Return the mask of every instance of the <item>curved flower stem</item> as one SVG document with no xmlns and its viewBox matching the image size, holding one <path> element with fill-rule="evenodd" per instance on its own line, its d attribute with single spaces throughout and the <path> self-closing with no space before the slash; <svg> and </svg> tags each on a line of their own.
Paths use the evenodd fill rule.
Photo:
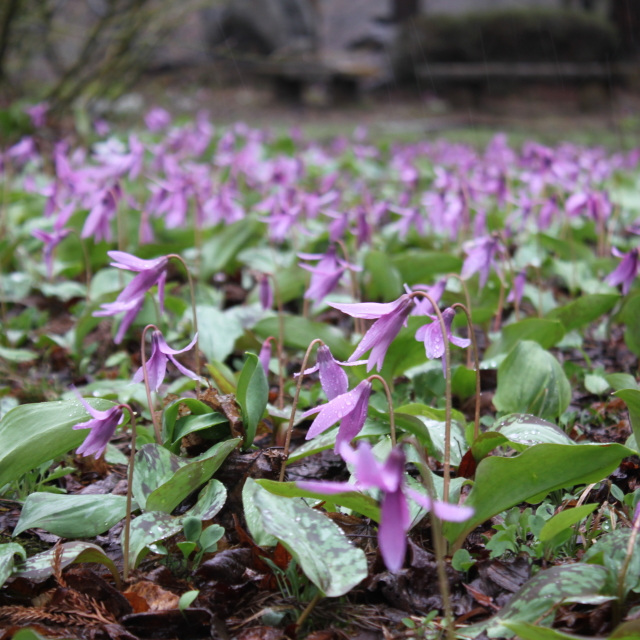
<svg viewBox="0 0 640 640">
<path fill-rule="evenodd" d="M 507 263 L 511 277 L 512 286 L 514 285 L 516 276 L 515 269 L 512 262 L 510 254 L 507 248 L 506 236 L 502 230 L 497 232 L 499 237 L 502 242 L 503 246 L 503 260 Z M 520 320 L 519 302 L 516 295 L 514 298 L 514 309 L 516 318 L 516 322 Z"/>
<path fill-rule="evenodd" d="M 434 513 L 433 507 L 429 512 L 434 548 L 436 559 L 439 584 L 443 605 L 447 629 L 447 636 L 448 640 L 455 640 L 456 636 L 448 582 L 445 565 L 446 541 L 443 536 L 441 522 Z M 431 474 L 423 449 L 413 437 L 410 441 L 418 454 L 421 461 L 418 468 L 428 495 L 433 505 L 437 497 Z"/>
<path fill-rule="evenodd" d="M 90 260 L 86 244 L 81 237 L 75 230 L 71 229 L 70 233 L 76 237 L 81 247 L 83 254 L 85 270 L 85 278 L 87 291 L 86 300 L 88 304 L 90 301 L 90 290 L 92 274 Z"/>
<path fill-rule="evenodd" d="M 170 254 L 166 256 L 169 259 L 173 258 L 177 260 L 182 264 L 186 271 L 189 283 L 193 318 L 193 327 L 196 338 L 195 351 L 196 367 L 195 367 L 198 378 L 196 392 L 198 397 L 200 394 L 201 380 L 199 341 L 197 315 L 195 289 L 192 274 L 185 260 L 179 254 Z"/>
<path fill-rule="evenodd" d="M 458 274 L 452 272 L 452 273 L 447 274 L 446 278 L 453 278 L 457 279 L 460 283 L 465 297 L 465 305 L 470 315 L 472 309 L 470 297 L 468 288 L 465 280 Z M 467 368 L 470 368 L 471 364 L 471 352 L 467 351 Z"/>
<path fill-rule="evenodd" d="M 443 494 L 443 500 L 448 502 L 451 471 L 450 467 L 451 429 L 451 412 L 452 408 L 451 395 L 451 373 L 450 350 L 449 342 L 447 336 L 446 326 L 441 312 L 435 300 L 428 293 L 418 290 L 407 295 L 412 298 L 421 296 L 427 299 L 431 304 L 434 309 L 439 321 L 444 343 L 445 355 L 445 398 L 446 402 L 445 409 L 445 432 L 444 453 L 443 476 L 444 483 Z"/>
<path fill-rule="evenodd" d="M 358 303 L 360 299 L 357 278 L 355 271 L 351 267 L 351 260 L 344 241 L 339 239 L 335 242 L 340 246 L 345 260 L 349 266 L 347 267 L 350 275 L 351 287 L 351 292 L 355 303 Z M 358 318 L 354 318 L 354 326 L 356 333 L 363 335 L 363 322 Z"/>
<path fill-rule="evenodd" d="M 284 406 L 284 336 L 285 332 L 284 311 L 282 299 L 279 286 L 276 279 L 273 274 L 269 274 L 273 283 L 275 297 L 278 310 L 278 322 L 279 332 L 277 344 L 277 348 L 279 372 L 278 409 L 283 410 Z"/>
<path fill-rule="evenodd" d="M 392 448 L 396 446 L 396 437 L 395 420 L 393 408 L 393 403 L 391 395 L 390 389 L 385 379 L 379 375 L 373 374 L 366 379 L 369 381 L 375 379 L 379 380 L 384 388 L 388 403 L 390 416 L 390 430 Z"/>
<path fill-rule="evenodd" d="M 317 344 L 324 345 L 324 342 L 320 339 L 314 339 L 308 346 L 303 359 L 300 373 L 297 381 L 295 393 L 292 406 L 291 413 L 284 446 L 283 454 L 284 454 L 280 471 L 279 482 L 283 482 L 286 469 L 286 464 L 288 457 L 292 430 L 300 392 L 303 379 L 312 348 Z"/>
<path fill-rule="evenodd" d="M 161 430 L 153 405 L 149 383 L 145 350 L 145 344 L 147 330 L 151 329 L 158 330 L 157 326 L 149 323 L 143 330 L 141 341 L 141 361 L 148 404 L 152 419 L 157 443 L 162 444 Z"/>
<path fill-rule="evenodd" d="M 296 626 L 298 630 L 300 629 L 322 597 L 322 592 L 318 590 L 318 592 L 310 602 L 304 610 L 299 617 L 296 622 Z"/>
<path fill-rule="evenodd" d="M 628 542 L 625 559 L 619 574 L 617 586 L 617 601 L 615 604 L 615 616 L 619 622 L 621 609 L 624 603 L 625 591 L 625 582 L 630 563 L 633 556 L 634 548 L 637 537 L 640 530 L 640 508 L 636 507 L 636 511 L 631 534 Z"/>
<path fill-rule="evenodd" d="M 505 292 L 505 285 L 503 276 L 499 273 L 500 286 L 498 306 L 494 323 L 494 331 L 499 331 L 501 326 L 502 315 L 504 306 Z"/>
<path fill-rule="evenodd" d="M 474 440 L 478 438 L 479 434 L 480 412 L 481 388 L 481 384 L 479 362 L 479 358 L 476 338 L 469 310 L 462 303 L 454 303 L 451 308 L 454 309 L 459 308 L 463 310 L 466 316 L 469 336 L 472 346 L 473 354 L 475 362 L 476 384 L 476 398 L 475 407 L 474 430 Z M 469 349 L 467 353 L 471 353 Z"/>
<path fill-rule="evenodd" d="M 137 430 L 134 412 L 128 404 L 122 404 L 118 406 L 124 408 L 129 412 L 131 421 L 131 436 L 130 453 L 128 475 L 128 481 L 126 503 L 126 513 L 124 529 L 123 560 L 123 578 L 125 582 L 128 580 L 129 574 L 130 525 L 131 523 L 132 499 L 132 489 L 135 459 Z"/>
</svg>

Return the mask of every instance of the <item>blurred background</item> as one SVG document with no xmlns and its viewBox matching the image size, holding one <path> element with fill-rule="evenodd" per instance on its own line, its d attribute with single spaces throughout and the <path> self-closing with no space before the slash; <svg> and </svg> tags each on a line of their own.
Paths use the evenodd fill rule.
<svg viewBox="0 0 640 640">
<path fill-rule="evenodd" d="M 335 135 L 365 124 L 376 136 L 407 137 L 436 133 L 482 143 L 497 129 L 554 142 L 560 138 L 629 148 L 640 144 L 640 2 L 636 0 L 1 0 L 0 5 L 0 134 L 5 140 L 29 126 L 24 107 L 45 100 L 58 127 L 88 131 L 97 118 L 132 124 L 152 105 L 164 106 L 177 116 L 192 116 L 203 108 L 220 124 L 244 119 L 254 126 L 299 127 L 310 135 Z"/>
</svg>

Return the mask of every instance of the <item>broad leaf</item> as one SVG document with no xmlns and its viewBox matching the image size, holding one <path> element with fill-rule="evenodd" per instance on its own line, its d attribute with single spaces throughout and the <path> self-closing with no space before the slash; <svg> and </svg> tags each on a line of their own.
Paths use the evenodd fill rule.
<svg viewBox="0 0 640 640">
<path fill-rule="evenodd" d="M 595 510 L 599 505 L 595 503 L 593 504 L 588 504 L 573 508 L 563 510 L 546 521 L 539 534 L 539 539 L 544 542 L 549 541 L 557 535 L 585 518 Z"/>
<path fill-rule="evenodd" d="M 428 283 L 432 281 L 436 275 L 452 272 L 458 273 L 462 265 L 462 260 L 450 253 L 427 251 L 405 251 L 392 259 L 392 263 L 399 271 L 403 282 L 410 285 L 422 283 Z"/>
<path fill-rule="evenodd" d="M 203 520 L 209 520 L 215 517 L 225 504 L 227 496 L 227 491 L 224 485 L 216 479 L 211 479 L 200 492 L 196 505 L 189 509 L 185 515 L 197 517 Z"/>
<path fill-rule="evenodd" d="M 469 532 L 492 517 L 526 500 L 533 503 L 540 502 L 546 494 L 557 489 L 598 482 L 615 470 L 622 459 L 633 454 L 632 450 L 617 444 L 593 445 L 578 445 L 539 444 L 528 448 L 521 454 L 511 458 L 487 457 L 478 464 L 474 486 L 469 494 L 465 504 L 475 509 L 474 515 L 465 523 L 444 523 L 444 533 L 448 540 L 459 546 Z"/>
<path fill-rule="evenodd" d="M 75 425 L 92 419 L 79 401 L 62 401 L 21 405 L 8 412 L 0 422 L 0 487 L 18 478 L 23 474 L 37 467 L 47 461 L 62 455 L 79 446 L 87 436 L 90 431 L 71 429 Z M 104 411 L 114 406 L 113 402 L 102 399 L 86 399 L 94 409 Z"/>
<path fill-rule="evenodd" d="M 559 342 L 565 336 L 565 330 L 559 321 L 539 318 L 526 318 L 518 322 L 505 326 L 502 331 L 500 339 L 492 344 L 485 352 L 484 357 L 487 361 L 499 355 L 509 353 L 521 340 L 528 340 L 536 342 L 546 349 L 550 348 Z"/>
<path fill-rule="evenodd" d="M 262 491 L 255 494 L 255 503 L 260 512 L 265 531 L 274 536 L 288 549 L 306 575 L 327 597 L 338 597 L 345 594 L 368 576 L 366 556 L 362 550 L 350 544 L 342 530 L 323 514 L 307 506 L 302 499 L 281 497 Z"/>
<path fill-rule="evenodd" d="M 504 621 L 501 624 L 523 640 L 587 640 L 581 636 L 567 634 L 551 628 L 543 627 L 533 624 L 524 622 Z"/>
<path fill-rule="evenodd" d="M 571 387 L 558 361 L 538 344 L 531 341 L 521 341 L 498 367 L 498 386 L 493 401 L 498 410 L 513 413 L 532 413 L 542 418 L 557 418 L 567 409 L 571 399 Z"/>
<path fill-rule="evenodd" d="M 182 398 L 173 402 L 165 407 L 162 416 L 162 437 L 165 444 L 176 440 L 173 436 L 175 425 L 178 418 L 180 406 L 185 405 L 190 411 L 192 416 L 210 414 L 214 413 L 213 409 L 201 401 L 194 398 Z"/>
<path fill-rule="evenodd" d="M 255 542 L 259 546 L 276 546 L 278 541 L 275 537 L 266 532 L 264 528 L 261 514 L 255 503 L 255 497 L 257 493 L 267 491 L 262 488 L 249 476 L 245 482 L 242 492 L 242 498 L 245 520 L 250 534 Z"/>
<path fill-rule="evenodd" d="M 19 555 L 24 561 L 26 558 L 26 552 L 20 544 L 14 543 L 0 544 L 0 588 L 2 586 L 13 572 L 15 565 L 15 555 Z"/>
<path fill-rule="evenodd" d="M 547 316 L 548 319 L 552 319 L 559 320 L 564 326 L 567 332 L 579 328 L 596 320 L 613 309 L 615 305 L 620 298 L 619 294 L 591 294 L 578 297 L 577 299 L 564 306 L 553 309 Z"/>
<path fill-rule="evenodd" d="M 492 429 L 508 438 L 512 447 L 518 451 L 522 451 L 526 448 L 538 444 L 546 443 L 571 445 L 576 444 L 563 431 L 553 424 L 529 414 L 511 414 L 502 418 Z"/>
<path fill-rule="evenodd" d="M 247 358 L 242 369 L 238 382 L 236 400 L 241 407 L 245 436 L 243 445 L 246 450 L 252 445 L 258 424 L 264 412 L 268 402 L 269 388 L 265 373 L 257 355 L 247 352 Z"/>
<path fill-rule="evenodd" d="M 236 340 L 243 335 L 244 329 L 236 317 L 228 312 L 222 311 L 210 305 L 198 305 L 197 309 L 199 336 L 198 345 L 209 361 L 223 361 L 234 351 Z"/>
<path fill-rule="evenodd" d="M 261 479 L 256 481 L 257 484 L 271 493 L 279 496 L 288 497 L 309 498 L 327 501 L 332 503 L 355 511 L 377 522 L 380 522 L 380 510 L 376 501 L 370 497 L 356 490 L 337 494 L 326 495 L 318 492 L 307 491 L 297 487 L 295 482 L 279 482 Z"/>
<path fill-rule="evenodd" d="M 179 446 L 183 437 L 195 432 L 205 431 L 199 435 L 206 439 L 221 439 L 229 435 L 230 431 L 227 417 L 220 413 L 215 412 L 202 415 L 191 415 L 182 417 L 176 421 L 172 435 L 173 443 L 172 449 L 179 450 Z"/>
<path fill-rule="evenodd" d="M 99 563 L 105 565 L 111 572 L 119 586 L 120 578 L 116 566 L 99 546 L 87 542 L 75 541 L 61 544 L 61 553 L 60 568 L 62 569 L 73 563 Z M 54 574 L 56 547 L 47 551 L 28 558 L 13 575 L 23 577 L 36 582 L 41 582 Z"/>
<path fill-rule="evenodd" d="M 132 520 L 130 528 L 129 557 L 129 566 L 136 567 L 148 552 L 147 548 L 152 544 L 159 541 L 164 540 L 180 532 L 182 528 L 182 518 L 175 518 L 165 513 L 151 511 Z M 124 549 L 124 528 L 121 537 L 121 543 Z"/>
<path fill-rule="evenodd" d="M 60 495 L 42 492 L 37 492 L 29 495 L 23 506 L 20 518 L 13 533 L 14 537 L 29 528 L 41 528 L 63 538 L 91 538 L 108 530 L 126 516 L 126 497 L 117 495 Z M 133 508 L 138 508 L 134 503 Z"/>
<path fill-rule="evenodd" d="M 626 404 L 628 408 L 631 426 L 637 443 L 640 443 L 640 390 L 634 389 L 622 389 L 612 394 L 621 398 Z"/>
<path fill-rule="evenodd" d="M 544 626 L 550 625 L 554 619 L 556 606 L 569 598 L 573 599 L 598 595 L 605 584 L 606 571 L 596 565 L 591 566 L 576 564 L 567 566 L 556 566 L 538 573 L 520 588 L 498 614 L 489 620 L 469 627 L 459 632 L 463 637 L 473 638 L 485 631 L 489 637 L 512 638 L 516 633 L 504 625 L 503 622 L 529 622 Z"/>
</svg>

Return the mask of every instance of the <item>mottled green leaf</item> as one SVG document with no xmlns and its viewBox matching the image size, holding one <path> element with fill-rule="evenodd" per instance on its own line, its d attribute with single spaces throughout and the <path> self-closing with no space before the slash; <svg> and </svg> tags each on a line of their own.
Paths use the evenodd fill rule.
<svg viewBox="0 0 640 640">
<path fill-rule="evenodd" d="M 264 412 L 268 402 L 269 388 L 265 373 L 257 355 L 253 353 L 247 353 L 247 358 L 243 366 L 238 382 L 236 400 L 241 407 L 245 436 L 243 445 L 245 449 L 249 448 L 253 442 L 258 424 Z"/>
<path fill-rule="evenodd" d="M 257 484 L 252 478 L 248 477 L 245 482 L 242 493 L 242 497 L 245 520 L 250 534 L 257 545 L 262 547 L 271 546 L 276 546 L 278 541 L 275 537 L 266 532 L 262 523 L 262 517 L 255 503 L 255 497 L 257 493 L 266 491 Z"/>
<path fill-rule="evenodd" d="M 87 542 L 75 541 L 61 544 L 61 557 L 60 564 L 61 570 L 73 563 L 99 563 L 104 565 L 110 570 L 119 586 L 120 578 L 115 565 L 99 546 Z M 13 575 L 23 577 L 36 582 L 40 582 L 54 574 L 56 547 L 47 551 L 28 558 Z"/>
<path fill-rule="evenodd" d="M 617 444 L 598 445 L 594 444 L 580 445 L 540 444 L 528 448 L 518 456 L 507 458 L 495 456 L 485 458 L 478 464 L 474 486 L 469 494 L 465 504 L 474 508 L 474 514 L 468 521 L 461 523 L 444 523 L 445 537 L 459 546 L 469 532 L 492 517 L 526 500 L 532 503 L 540 502 L 546 494 L 557 489 L 598 482 L 615 470 L 623 458 L 633 454 L 632 450 Z"/>
<path fill-rule="evenodd" d="M 126 516 L 126 497 L 117 495 L 61 495 L 44 492 L 37 492 L 29 495 L 23 506 L 20 518 L 13 533 L 14 537 L 29 528 L 40 528 L 64 538 L 91 538 L 108 530 Z M 138 508 L 134 503 L 133 508 Z"/>
<path fill-rule="evenodd" d="M 12 362 L 21 363 L 28 362 L 38 359 L 38 354 L 32 350 L 9 348 L 0 346 L 0 357 L 8 362 Z"/>
<path fill-rule="evenodd" d="M 0 544 L 0 588 L 2 586 L 13 572 L 15 565 L 15 555 L 19 555 L 24 561 L 26 558 L 26 552 L 20 544 L 14 543 Z"/>
<path fill-rule="evenodd" d="M 304 490 L 298 487 L 295 482 L 279 482 L 261 479 L 256 481 L 256 483 L 271 493 L 280 496 L 288 497 L 309 498 L 321 500 L 330 500 L 331 503 L 350 509 L 375 521 L 380 523 L 380 510 L 377 502 L 365 494 L 355 490 L 337 494 L 333 494 L 329 497 L 324 494 Z"/>
<path fill-rule="evenodd" d="M 324 515 L 306 505 L 301 498 L 285 498 L 262 491 L 255 494 L 255 503 L 261 515 L 265 531 L 274 536 L 288 549 L 306 575 L 327 597 L 338 597 L 345 594 L 368 576 L 366 556 L 362 550 L 350 544 L 342 530 Z"/>
<path fill-rule="evenodd" d="M 149 545 L 159 541 L 164 540 L 180 532 L 182 528 L 182 518 L 175 518 L 165 513 L 160 512 L 150 511 L 132 520 L 130 530 L 129 557 L 129 565 L 136 568 L 148 551 L 146 551 Z M 124 528 L 121 537 L 121 543 L 124 549 Z"/>
<path fill-rule="evenodd" d="M 71 429 L 74 425 L 88 421 L 91 417 L 78 400 L 71 401 L 38 403 L 22 405 L 11 410 L 0 420 L 0 487 L 18 478 L 23 474 L 47 461 L 62 455 L 79 446 L 87 436 L 90 431 Z M 88 399 L 87 402 L 95 409 L 104 411 L 114 406 L 113 402 L 102 399 Z"/>
<path fill-rule="evenodd" d="M 227 496 L 227 489 L 219 480 L 211 479 L 204 487 L 199 494 L 197 502 L 185 515 L 197 517 L 203 520 L 209 520 L 215 517 L 225 504 Z"/>
<path fill-rule="evenodd" d="M 560 429 L 556 425 L 530 414 L 511 414 L 500 419 L 498 423 L 492 429 L 508 438 L 512 447 L 520 452 L 526 448 L 538 444 L 546 443 L 574 445 L 575 443 Z"/>
</svg>

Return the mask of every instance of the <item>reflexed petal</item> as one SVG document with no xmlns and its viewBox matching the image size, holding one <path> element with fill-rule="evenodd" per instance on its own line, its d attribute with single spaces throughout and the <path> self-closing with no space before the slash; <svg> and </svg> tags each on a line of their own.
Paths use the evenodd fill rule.
<svg viewBox="0 0 640 640">
<path fill-rule="evenodd" d="M 120 344 L 126 332 L 143 306 L 144 298 L 140 297 L 136 302 L 125 314 L 118 329 L 114 342 Z"/>
<path fill-rule="evenodd" d="M 401 448 L 394 448 L 391 452 L 381 469 L 380 476 L 380 480 L 381 488 L 388 492 L 394 492 L 398 491 L 402 484 L 404 475 L 405 455 Z"/>
<path fill-rule="evenodd" d="M 474 512 L 473 508 L 462 505 L 457 505 L 437 500 L 433 503 L 429 497 L 407 487 L 404 492 L 413 500 L 425 509 L 429 510 L 433 507 L 434 514 L 442 520 L 454 522 L 462 522 L 470 518 Z"/>
<path fill-rule="evenodd" d="M 271 343 L 272 338 L 268 337 L 263 343 L 258 357 L 265 373 L 268 377 L 272 350 Z"/>
<path fill-rule="evenodd" d="M 381 511 L 381 521 L 378 531 L 378 539 L 382 557 L 389 571 L 396 572 L 400 570 L 404 563 L 407 543 L 406 538 L 407 523 L 409 519 L 408 506 L 404 495 L 401 490 L 384 494 Z"/>
<path fill-rule="evenodd" d="M 166 260 L 164 263 L 151 269 L 140 272 L 123 290 L 117 297 L 117 302 L 128 302 L 137 298 L 143 295 L 153 286 L 157 283 L 166 266 Z"/>
<path fill-rule="evenodd" d="M 151 269 L 156 267 L 163 262 L 167 260 L 165 256 L 154 259 L 142 259 L 128 253 L 114 250 L 106 253 L 115 262 L 111 262 L 111 266 L 119 268 L 138 272 Z"/>
<path fill-rule="evenodd" d="M 356 389 L 363 387 L 361 394 L 358 398 L 352 411 L 343 417 L 336 439 L 335 452 L 339 451 L 340 447 L 343 442 L 351 442 L 363 428 L 367 415 L 368 403 L 371 390 L 371 384 L 364 380 Z"/>
<path fill-rule="evenodd" d="M 79 401 L 85 409 L 94 419 L 99 420 L 104 420 L 109 419 L 116 409 L 115 407 L 112 408 L 105 411 L 100 411 L 95 409 L 89 405 L 83 397 L 79 393 L 75 386 L 71 385 L 70 387 L 77 397 Z M 81 428 L 90 428 L 88 427 L 78 427 Z"/>
<path fill-rule="evenodd" d="M 321 385 L 327 397 L 330 401 L 341 395 L 345 394 L 348 390 L 348 377 L 337 362 L 333 357 L 329 348 L 325 345 L 321 345 L 318 349 L 317 356 L 317 364 Z"/>
<path fill-rule="evenodd" d="M 196 343 L 198 336 L 197 332 L 192 341 L 184 348 L 179 350 L 175 350 L 169 347 L 163 336 L 161 332 L 158 331 L 153 334 L 159 334 L 157 339 L 158 343 L 158 347 L 161 352 L 167 355 L 174 355 L 183 353 L 191 349 Z"/>
<path fill-rule="evenodd" d="M 353 491 L 357 491 L 358 489 L 354 484 L 350 484 L 346 482 L 337 482 L 307 481 L 296 481 L 296 486 L 306 491 L 329 495 L 333 495 Z"/>
<path fill-rule="evenodd" d="M 353 317 L 368 319 L 377 319 L 389 314 L 396 310 L 404 301 L 403 299 L 408 297 L 403 295 L 395 301 L 390 303 L 352 303 L 348 304 L 344 303 L 329 303 L 330 306 L 339 310 Z"/>
<path fill-rule="evenodd" d="M 180 372 L 185 376 L 190 378 L 194 380 L 199 380 L 199 376 L 195 373 L 185 367 L 177 361 L 173 355 L 168 355 L 168 358 Z"/>
</svg>

